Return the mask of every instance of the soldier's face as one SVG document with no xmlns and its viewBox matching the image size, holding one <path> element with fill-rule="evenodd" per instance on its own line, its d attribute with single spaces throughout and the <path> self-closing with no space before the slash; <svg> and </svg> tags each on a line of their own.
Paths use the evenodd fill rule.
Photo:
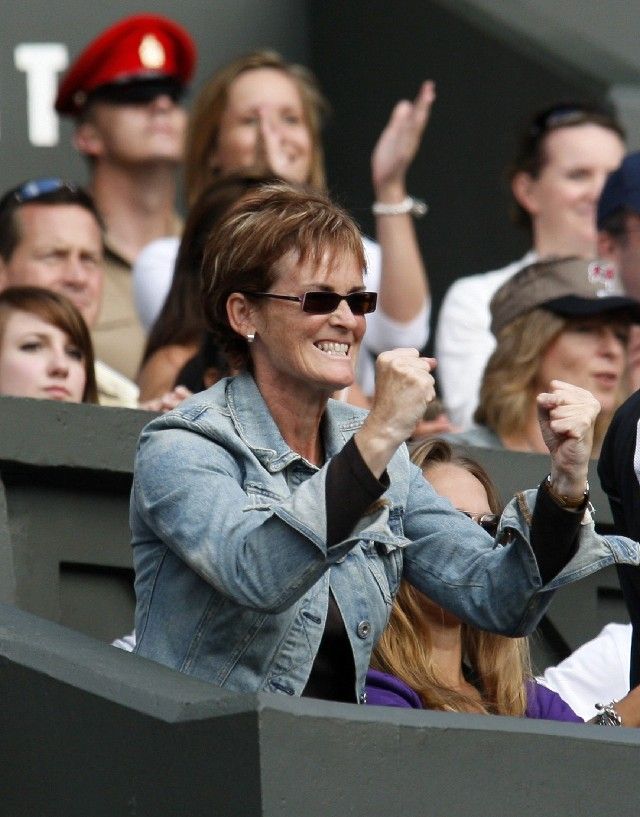
<svg viewBox="0 0 640 817">
<path fill-rule="evenodd" d="M 95 158 L 114 163 L 136 165 L 159 162 L 178 163 L 182 160 L 187 119 L 186 110 L 167 94 L 160 94 L 149 102 L 137 104 L 118 104 L 100 101 L 93 103 L 90 119 L 80 126 L 78 143 L 81 151 Z"/>
</svg>

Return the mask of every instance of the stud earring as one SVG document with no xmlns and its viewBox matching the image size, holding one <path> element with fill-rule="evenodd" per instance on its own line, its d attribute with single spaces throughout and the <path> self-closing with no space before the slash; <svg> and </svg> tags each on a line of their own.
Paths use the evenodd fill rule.
<svg viewBox="0 0 640 817">
<path fill-rule="evenodd" d="M 255 338 L 255 333 L 248 333 L 246 337 L 248 343 L 251 344 L 254 342 Z"/>
</svg>

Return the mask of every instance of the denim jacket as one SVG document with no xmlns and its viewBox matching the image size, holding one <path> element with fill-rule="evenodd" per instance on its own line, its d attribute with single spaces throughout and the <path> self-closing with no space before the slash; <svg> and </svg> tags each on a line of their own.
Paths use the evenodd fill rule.
<svg viewBox="0 0 640 817">
<path fill-rule="evenodd" d="M 142 432 L 137 452 L 131 503 L 131 522 L 137 598 L 136 619 L 137 652 L 183 672 L 238 691 L 265 690 L 300 695 L 305 687 L 324 629 L 330 588 L 341 612 L 352 649 L 356 671 L 356 697 L 361 698 L 372 649 L 384 629 L 402 575 L 440 605 L 481 628 L 512 635 L 531 632 L 546 608 L 553 589 L 616 561 L 638 562 L 638 545 L 620 537 L 597 537 L 591 524 L 583 526 L 579 551 L 559 576 L 544 589 L 528 539 L 528 527 L 518 502 L 511 501 L 500 524 L 515 531 L 510 544 L 502 546 L 432 490 L 402 445 L 387 467 L 391 485 L 344 541 L 326 548 L 325 480 L 327 467 L 318 468 L 287 447 L 250 374 L 223 380 L 150 423 Z M 362 424 L 364 411 L 330 400 L 322 427 L 327 462 Z M 526 498 L 531 509 L 536 499 L 533 490 Z"/>
</svg>

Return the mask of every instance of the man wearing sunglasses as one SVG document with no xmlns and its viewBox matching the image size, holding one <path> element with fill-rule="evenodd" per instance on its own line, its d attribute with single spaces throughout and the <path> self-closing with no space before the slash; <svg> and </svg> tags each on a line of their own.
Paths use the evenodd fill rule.
<svg viewBox="0 0 640 817">
<path fill-rule="evenodd" d="M 105 288 L 102 312 L 92 334 L 97 354 L 111 366 L 131 378 L 135 377 L 142 353 L 145 337 L 134 307 L 131 280 L 131 266 L 141 248 L 154 239 L 181 233 L 181 223 L 175 211 L 176 171 L 182 159 L 187 114 L 181 101 L 194 69 L 196 54 L 194 44 L 187 32 L 173 21 L 157 15 L 142 14 L 126 18 L 100 34 L 78 57 L 61 82 L 56 101 L 56 111 L 76 119 L 75 146 L 87 158 L 90 174 L 89 187 L 105 223 Z"/>
<path fill-rule="evenodd" d="M 0 199 L 0 292 L 8 287 L 31 286 L 41 287 L 65 296 L 76 306 L 90 330 L 95 326 L 100 309 L 104 278 L 103 259 L 102 222 L 93 200 L 86 191 L 59 178 L 47 177 L 30 180 L 6 192 Z M 131 381 L 96 358 L 95 370 L 100 404 L 133 408 L 138 406 L 138 388 Z"/>
</svg>

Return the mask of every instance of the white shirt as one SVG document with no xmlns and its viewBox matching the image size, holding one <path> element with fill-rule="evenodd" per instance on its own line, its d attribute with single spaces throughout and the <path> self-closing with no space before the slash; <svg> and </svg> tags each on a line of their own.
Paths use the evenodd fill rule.
<svg viewBox="0 0 640 817">
<path fill-rule="evenodd" d="M 176 237 L 165 237 L 153 241 L 145 246 L 135 260 L 132 271 L 133 279 L 134 303 L 141 322 L 147 334 L 159 315 L 171 285 L 180 239 Z"/>
<path fill-rule="evenodd" d="M 100 360 L 96 360 L 94 366 L 98 395 L 99 404 L 103 406 L 110 406 L 130 408 L 138 408 L 139 390 L 138 386 L 123 374 L 115 370 Z"/>
<path fill-rule="evenodd" d="M 632 628 L 631 624 L 610 623 L 604 627 L 598 636 L 581 646 L 557 666 L 548 668 L 538 681 L 561 696 L 583 720 L 589 720 L 597 714 L 595 703 L 607 704 L 613 700 L 619 700 L 629 693 L 630 659 Z"/>
<path fill-rule="evenodd" d="M 445 295 L 439 315 L 436 334 L 435 353 L 438 362 L 437 371 L 438 382 L 443 401 L 452 423 L 461 430 L 466 430 L 473 425 L 473 414 L 478 404 L 481 381 L 488 360 L 495 348 L 495 339 L 490 330 L 490 301 L 498 288 L 525 266 L 535 261 L 537 256 L 530 250 L 524 257 L 501 269 L 462 278 L 454 282 Z"/>
<path fill-rule="evenodd" d="M 407 323 L 399 322 L 389 317 L 379 306 L 375 312 L 366 316 L 367 329 L 363 341 L 357 365 L 357 379 L 366 396 L 374 393 L 375 358 L 382 352 L 397 347 L 414 347 L 420 349 L 426 344 L 429 334 L 430 301 L 427 301 L 417 316 Z M 145 247 L 137 257 L 133 267 L 133 284 L 135 305 L 142 324 L 148 331 L 158 316 L 171 285 L 180 240 L 173 236 L 153 241 Z M 363 236 L 363 241 L 367 263 L 366 286 L 369 291 L 379 291 L 382 268 L 382 254 L 379 244 Z"/>
</svg>

